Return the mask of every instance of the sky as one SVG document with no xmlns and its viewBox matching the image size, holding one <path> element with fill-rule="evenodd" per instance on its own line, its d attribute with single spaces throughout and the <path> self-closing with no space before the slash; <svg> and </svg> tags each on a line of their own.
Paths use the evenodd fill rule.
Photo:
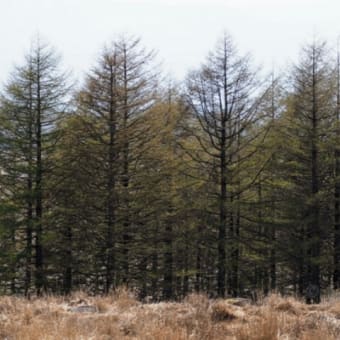
<svg viewBox="0 0 340 340">
<path fill-rule="evenodd" d="M 110 43 L 117 35 L 124 33 L 141 37 L 144 46 L 148 49 L 155 49 L 158 53 L 158 59 L 165 73 L 177 80 L 182 80 L 188 71 L 199 67 L 209 51 L 213 49 L 218 39 L 226 32 L 231 34 L 241 53 L 250 52 L 254 57 L 254 62 L 266 69 L 283 68 L 297 60 L 301 46 L 316 36 L 326 39 L 335 48 L 337 39 L 340 34 L 340 0 L 335 0 L 0 0 L 0 83 L 4 82 L 15 65 L 22 63 L 23 56 L 29 48 L 31 40 L 38 34 L 56 48 L 62 57 L 64 67 L 72 71 L 76 77 L 80 77 L 94 65 L 103 46 Z"/>
</svg>

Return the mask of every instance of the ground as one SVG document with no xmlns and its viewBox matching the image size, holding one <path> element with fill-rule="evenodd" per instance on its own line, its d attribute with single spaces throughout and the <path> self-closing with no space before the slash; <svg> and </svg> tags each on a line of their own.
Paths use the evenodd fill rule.
<svg viewBox="0 0 340 340">
<path fill-rule="evenodd" d="M 323 299 L 320 305 L 306 305 L 302 302 L 291 297 L 284 298 L 274 294 L 255 303 L 242 299 L 209 300 L 204 294 L 191 294 L 182 302 L 141 303 L 134 298 L 133 294 L 125 289 L 120 289 L 105 297 L 91 297 L 82 292 L 78 292 L 69 297 L 50 297 L 26 299 L 18 297 L 0 297 L 0 339 L 15 340 L 64 339 L 94 339 L 103 340 L 116 339 L 169 340 L 196 339 L 200 340 L 239 339 L 269 340 L 274 339 L 294 339 L 317 340 L 340 339 L 340 296 L 335 295 Z"/>
</svg>

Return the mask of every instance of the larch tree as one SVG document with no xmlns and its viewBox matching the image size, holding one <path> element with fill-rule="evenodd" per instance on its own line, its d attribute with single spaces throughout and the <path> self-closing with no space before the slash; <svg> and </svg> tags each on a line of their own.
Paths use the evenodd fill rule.
<svg viewBox="0 0 340 340">
<path fill-rule="evenodd" d="M 80 117 L 84 117 L 85 124 L 88 128 L 88 142 L 97 145 L 97 152 L 93 157 L 97 158 L 98 162 L 93 174 L 100 182 L 98 186 L 102 194 L 105 210 L 101 212 L 102 220 L 97 222 L 105 226 L 106 230 L 104 238 L 106 244 L 103 250 L 105 257 L 104 265 L 106 269 L 105 278 L 105 292 L 119 283 L 129 284 L 132 259 L 129 254 L 132 248 L 134 230 L 139 223 L 133 219 L 137 213 L 135 204 L 138 185 L 143 179 L 138 176 L 138 163 L 143 155 L 145 144 L 149 139 L 148 128 L 144 123 L 145 116 L 156 100 L 157 80 L 153 67 L 154 53 L 144 50 L 139 39 L 123 37 L 113 42 L 111 47 L 105 49 L 98 64 L 88 77 L 85 86 L 80 92 L 78 98 L 78 110 Z"/>
<path fill-rule="evenodd" d="M 45 271 L 44 244 L 44 235 L 47 228 L 47 221 L 44 217 L 45 213 L 48 208 L 47 199 L 51 194 L 48 188 L 48 179 L 53 169 L 51 161 L 51 156 L 58 140 L 57 123 L 65 113 L 69 89 L 67 85 L 65 73 L 61 72 L 59 66 L 59 58 L 51 47 L 37 39 L 32 45 L 30 53 L 26 56 L 24 65 L 16 68 L 9 81 L 1 98 L 3 130 L 6 137 L 6 148 L 2 154 L 4 178 L 11 177 L 14 181 L 13 191 L 12 199 L 20 196 L 20 202 L 17 218 L 22 226 L 17 232 L 16 239 L 25 240 L 24 252 L 25 264 L 25 281 L 24 288 L 26 295 L 31 287 L 32 264 L 34 263 L 35 286 L 37 294 L 41 294 L 42 290 L 47 287 Z M 21 238 L 22 227 L 25 231 Z M 18 184 L 20 189 L 16 191 Z"/>
<path fill-rule="evenodd" d="M 292 236 L 295 235 L 296 251 L 295 255 L 298 260 L 296 271 L 298 275 L 299 292 L 305 295 L 308 303 L 311 299 L 307 292 L 312 289 L 315 293 L 314 302 L 320 302 L 321 276 L 321 269 L 325 259 L 321 249 L 327 235 L 329 216 L 328 209 L 325 203 L 327 199 L 329 190 L 328 181 L 331 165 L 329 159 L 330 139 L 334 117 L 334 86 L 333 67 L 331 67 L 330 58 L 325 42 L 313 42 L 312 44 L 306 45 L 302 51 L 300 62 L 296 64 L 292 72 L 292 91 L 289 98 L 286 129 L 286 135 L 291 141 L 286 154 L 286 163 L 290 168 L 290 181 L 292 193 L 291 202 L 295 201 L 299 211 L 292 207 L 287 207 L 292 219 Z M 295 242 L 291 238 L 292 250 Z"/>
<path fill-rule="evenodd" d="M 190 74 L 187 81 L 187 100 L 200 126 L 200 132 L 193 132 L 200 145 L 201 152 L 195 153 L 194 157 L 201 163 L 209 164 L 213 170 L 213 181 L 216 191 L 212 193 L 218 210 L 217 245 L 217 293 L 220 297 L 225 295 L 227 286 L 226 282 L 227 270 L 229 270 L 228 277 L 236 284 L 237 270 L 237 263 L 232 264 L 232 258 L 237 262 L 237 239 L 239 231 L 239 226 L 233 208 L 236 197 L 232 189 L 235 179 L 235 164 L 242 162 L 239 157 L 244 146 L 251 142 L 252 137 L 247 135 L 247 131 L 257 119 L 257 105 L 256 92 L 259 88 L 256 74 L 251 65 L 250 56 L 240 56 L 230 36 L 225 35 L 219 42 L 214 52 L 209 55 L 206 62 L 199 71 Z M 228 287 L 232 294 L 236 295 L 237 287 Z M 244 154 L 242 160 L 248 157 Z"/>
</svg>

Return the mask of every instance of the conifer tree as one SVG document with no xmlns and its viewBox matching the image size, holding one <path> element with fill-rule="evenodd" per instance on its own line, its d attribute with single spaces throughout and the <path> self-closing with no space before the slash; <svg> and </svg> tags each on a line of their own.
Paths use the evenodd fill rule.
<svg viewBox="0 0 340 340">
<path fill-rule="evenodd" d="M 35 286 L 37 294 L 41 294 L 43 289 L 47 287 L 47 280 L 45 270 L 44 236 L 47 230 L 48 223 L 45 217 L 48 207 L 47 203 L 51 188 L 48 188 L 48 178 L 51 174 L 54 166 L 51 162 L 51 156 L 58 140 L 57 124 L 65 112 L 68 92 L 65 74 L 59 70 L 59 58 L 51 47 L 37 39 L 32 45 L 31 52 L 26 56 L 24 65 L 16 68 L 7 84 L 6 88 L 1 100 L 2 127 L 6 146 L 1 153 L 4 175 L 1 180 L 12 181 L 13 186 L 5 186 L 10 192 L 10 200 L 16 203 L 17 212 L 16 217 L 18 227 L 15 233 L 15 239 L 25 243 L 18 248 L 22 249 L 25 269 L 24 288 L 26 295 L 31 287 L 32 266 L 34 269 Z"/>
</svg>

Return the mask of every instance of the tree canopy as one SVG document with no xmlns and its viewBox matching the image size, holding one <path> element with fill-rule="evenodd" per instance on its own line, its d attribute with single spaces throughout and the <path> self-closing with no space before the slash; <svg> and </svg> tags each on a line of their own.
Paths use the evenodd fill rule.
<svg viewBox="0 0 340 340">
<path fill-rule="evenodd" d="M 69 293 L 77 288 L 96 293 L 107 293 L 121 284 L 136 290 L 141 299 L 180 299 L 192 291 L 202 291 L 211 296 L 253 296 L 267 294 L 272 290 L 305 296 L 307 302 L 319 302 L 322 291 L 340 288 L 340 156 L 339 149 L 340 83 L 339 53 L 335 56 L 325 41 L 314 41 L 302 47 L 300 59 L 282 74 L 264 76 L 249 54 L 241 54 L 231 36 L 224 34 L 202 64 L 190 72 L 181 85 L 162 76 L 153 51 L 146 49 L 139 38 L 122 36 L 105 47 L 79 87 L 73 85 L 68 74 L 62 70 L 57 53 L 49 45 L 38 40 L 34 42 L 22 65 L 16 66 L 0 94 L 0 294 L 18 294 Z"/>
</svg>

